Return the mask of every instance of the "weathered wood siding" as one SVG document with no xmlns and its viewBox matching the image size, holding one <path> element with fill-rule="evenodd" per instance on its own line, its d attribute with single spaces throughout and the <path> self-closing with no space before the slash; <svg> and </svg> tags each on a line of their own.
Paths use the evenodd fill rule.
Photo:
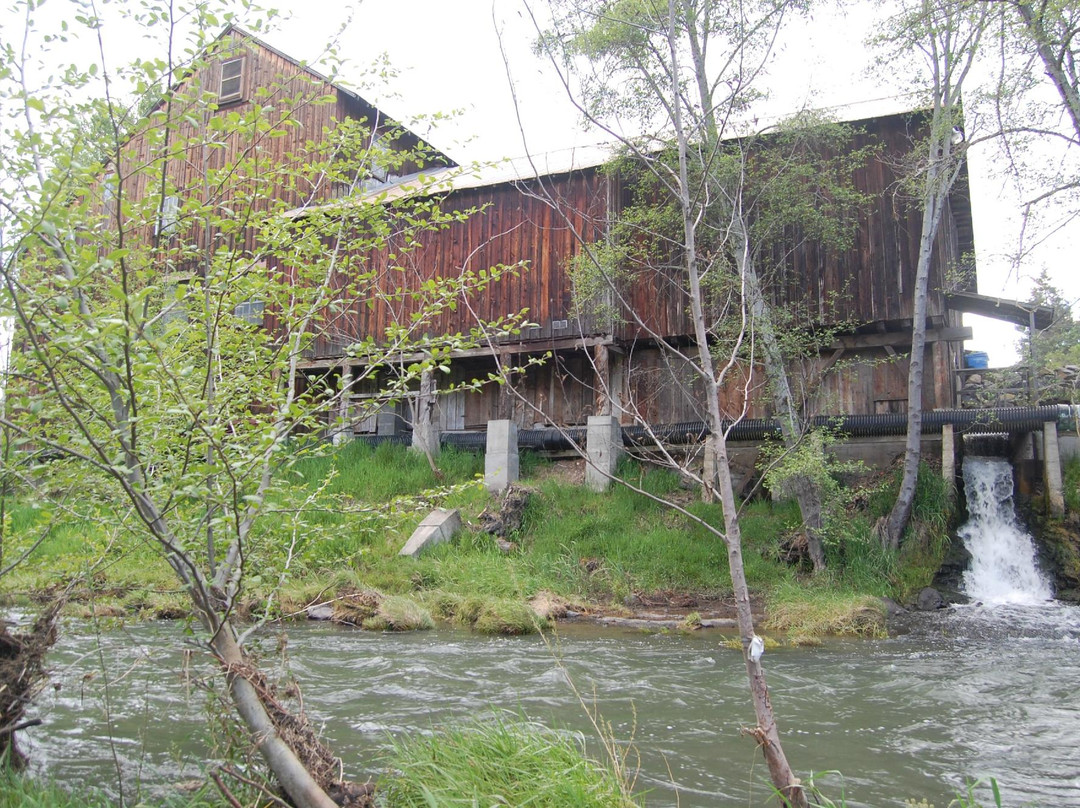
<svg viewBox="0 0 1080 808">
<path fill-rule="evenodd" d="M 201 202 L 217 210 L 234 209 L 237 198 L 253 199 L 236 210 L 236 216 L 247 217 L 263 212 L 325 201 L 337 196 L 341 189 L 315 175 L 298 183 L 314 147 L 347 118 L 362 121 L 382 132 L 393 123 L 360 98 L 337 87 L 283 55 L 240 33 L 228 31 L 135 130 L 119 152 L 105 167 L 96 204 L 109 220 L 115 217 L 117 200 L 158 200 L 174 196 L 179 207 L 176 223 L 161 244 L 168 249 L 184 247 L 189 256 L 179 261 L 171 259 L 170 272 L 196 272 L 208 251 L 223 244 L 253 254 L 257 252 L 254 227 L 244 227 L 224 238 L 220 232 L 206 232 L 204 214 L 189 203 Z M 223 62 L 239 57 L 244 59 L 242 95 L 239 100 L 217 104 Z M 128 242 L 154 243 L 156 216 L 149 210 L 141 220 L 124 219 Z M 413 150 L 421 141 L 408 132 L 398 135 L 393 146 Z M 449 159 L 434 152 L 432 160 L 438 164 L 452 164 Z M 402 173 L 418 169 L 414 162 L 401 168 Z M 237 123 L 258 119 L 258 126 Z"/>
<path fill-rule="evenodd" d="M 854 123 L 861 133 L 853 137 L 853 150 L 879 143 L 881 151 L 852 174 L 853 187 L 870 198 L 866 211 L 857 218 L 850 248 L 840 251 L 809 240 L 793 248 L 781 244 L 775 252 L 788 254 L 773 267 L 759 266 L 774 306 L 802 322 L 880 324 L 889 327 L 910 327 L 913 289 L 921 230 L 921 206 L 901 187 L 900 165 L 911 154 L 921 120 L 920 116 L 891 116 Z M 644 319 L 649 331 L 661 337 L 675 337 L 693 332 L 682 272 L 677 268 L 654 268 L 637 273 L 625 294 L 635 311 L 646 312 Z M 955 282 L 952 271 L 959 266 L 962 253 L 972 250 L 966 173 L 962 175 L 953 194 L 953 204 L 946 212 L 937 236 L 929 285 L 928 317 L 941 318 L 945 314 L 944 291 L 947 283 Z M 643 338 L 647 332 L 628 319 L 617 335 L 623 339 Z"/>
<path fill-rule="evenodd" d="M 508 184 L 453 192 L 440 203 L 444 211 L 475 211 L 466 218 L 418 235 L 415 250 L 394 238 L 385 248 L 355 257 L 358 272 L 367 274 L 361 287 L 344 291 L 328 316 L 325 330 L 314 339 L 308 355 L 313 361 L 341 356 L 346 348 L 367 335 L 383 335 L 388 327 L 411 322 L 434 298 L 422 291 L 433 279 L 458 277 L 466 272 L 479 273 L 495 266 L 522 266 L 480 292 L 461 300 L 422 326 L 421 334 L 468 334 L 480 321 L 489 322 L 525 310 L 530 326 L 508 340 L 540 346 L 592 333 L 598 328 L 592 322 L 572 317 L 572 292 L 566 265 L 579 250 L 582 240 L 593 241 L 602 237 L 605 192 L 602 179 L 591 171 L 544 180 L 559 194 L 555 203 L 526 185 Z M 394 216 L 392 204 L 386 216 Z M 349 279 L 341 278 L 343 290 Z"/>
<path fill-rule="evenodd" d="M 803 402 L 804 416 L 848 414 L 880 414 L 907 412 L 908 348 L 892 354 L 881 348 L 865 348 L 850 354 L 822 374 L 830 356 L 789 365 L 789 376 L 796 399 Z M 707 420 L 702 384 L 694 377 L 686 362 L 654 347 L 643 347 L 628 355 L 627 383 L 624 395 L 622 422 L 674 423 Z M 721 411 L 726 418 L 767 418 L 774 414 L 763 369 L 741 363 L 730 371 L 720 397 Z M 923 386 L 923 406 L 925 410 L 955 407 L 951 386 L 954 357 L 947 343 L 939 342 L 927 346 Z"/>
</svg>

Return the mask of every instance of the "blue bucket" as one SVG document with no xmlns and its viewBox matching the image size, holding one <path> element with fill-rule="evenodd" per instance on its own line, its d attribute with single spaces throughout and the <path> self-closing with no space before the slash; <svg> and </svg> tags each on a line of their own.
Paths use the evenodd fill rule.
<svg viewBox="0 0 1080 808">
<path fill-rule="evenodd" d="M 974 369 L 987 369 L 989 360 L 987 352 L 979 351 L 965 351 L 964 358 L 964 367 Z"/>
</svg>

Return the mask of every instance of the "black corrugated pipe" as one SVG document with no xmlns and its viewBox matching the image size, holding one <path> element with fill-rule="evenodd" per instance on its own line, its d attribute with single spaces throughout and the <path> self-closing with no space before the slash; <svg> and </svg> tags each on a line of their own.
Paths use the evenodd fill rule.
<svg viewBox="0 0 1080 808">
<path fill-rule="evenodd" d="M 1040 429 L 1045 422 L 1053 421 L 1062 426 L 1076 423 L 1079 409 L 1063 405 L 1046 405 L 1033 407 L 992 408 L 972 410 L 936 410 L 923 413 L 922 434 L 940 434 L 944 425 L 951 424 L 961 433 L 980 434 L 1007 432 L 1028 432 Z M 902 436 L 907 432 L 907 417 L 904 413 L 867 415 L 817 416 L 811 421 L 815 427 L 828 427 L 851 437 Z M 704 439 L 709 431 L 704 421 L 658 425 L 650 428 L 638 426 L 623 427 L 623 445 L 630 446 L 648 445 L 656 439 L 669 444 L 695 443 Z M 568 450 L 584 446 L 587 432 L 586 428 L 576 427 L 561 431 L 555 428 L 518 430 L 518 445 L 522 448 L 543 451 Z M 774 419 L 745 419 L 727 426 L 729 441 L 757 441 L 780 436 L 779 423 Z M 468 433 L 445 433 L 440 437 L 443 445 L 474 450 L 486 449 L 486 435 L 482 432 Z"/>
<path fill-rule="evenodd" d="M 1054 421 L 1062 428 L 1074 428 L 1080 418 L 1080 408 L 1063 405 L 1045 405 L 1033 407 L 991 408 L 972 410 L 936 410 L 923 413 L 922 434 L 940 434 L 944 425 L 951 424 L 960 432 L 969 434 L 1022 433 L 1041 429 L 1044 423 Z M 906 433 L 907 415 L 895 414 L 818 416 L 811 421 L 815 427 L 829 427 L 850 437 L 900 436 Z M 704 440 L 709 431 L 704 420 L 660 425 L 649 428 L 634 426 L 622 427 L 624 446 L 647 446 L 655 440 L 674 445 L 694 443 Z M 581 426 L 562 430 L 551 428 L 518 430 L 518 447 L 540 451 L 561 451 L 585 447 L 587 430 Z M 779 423 L 774 419 L 744 419 L 736 423 L 726 425 L 729 441 L 756 441 L 780 437 Z M 482 432 L 453 432 L 440 435 L 441 445 L 471 451 L 486 450 L 486 434 Z M 388 443 L 409 445 L 412 437 L 407 433 L 393 435 L 365 435 L 355 438 L 373 445 Z"/>
</svg>

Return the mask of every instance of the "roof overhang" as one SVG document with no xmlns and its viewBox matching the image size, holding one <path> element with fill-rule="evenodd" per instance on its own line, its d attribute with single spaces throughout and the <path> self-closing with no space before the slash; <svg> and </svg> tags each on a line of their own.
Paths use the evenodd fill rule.
<svg viewBox="0 0 1080 808">
<path fill-rule="evenodd" d="M 947 306 L 958 311 L 976 314 L 1012 323 L 1021 327 L 1030 327 L 1033 322 L 1036 329 L 1043 330 L 1049 327 L 1054 319 L 1054 311 L 1052 307 L 1032 302 L 1022 302 L 968 292 L 952 292 L 945 295 Z"/>
</svg>

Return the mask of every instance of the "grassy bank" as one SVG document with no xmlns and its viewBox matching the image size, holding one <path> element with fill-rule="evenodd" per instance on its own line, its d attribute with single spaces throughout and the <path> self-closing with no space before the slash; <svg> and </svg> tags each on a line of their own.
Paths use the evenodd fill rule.
<svg viewBox="0 0 1080 808">
<path fill-rule="evenodd" d="M 542 625 L 545 610 L 557 616 L 567 604 L 579 611 L 616 610 L 640 602 L 715 603 L 731 595 L 723 541 L 692 521 L 622 486 L 595 495 L 573 479 L 573 466 L 523 457 L 523 485 L 532 491 L 520 529 L 505 538 L 515 543 L 509 550 L 478 528 L 482 511 L 497 504 L 480 485 L 483 456 L 450 451 L 441 454 L 438 477 L 425 459 L 396 446 L 353 443 L 334 453 L 300 459 L 280 482 L 283 519 L 268 518 L 252 540 L 250 568 L 262 571 L 247 577 L 243 608 L 252 614 L 297 615 L 312 603 L 329 603 L 338 619 L 376 630 L 425 628 L 438 618 L 492 633 L 525 633 Z M 914 528 L 900 555 L 885 552 L 873 536 L 872 526 L 891 504 L 887 482 L 876 487 L 844 516 L 843 529 L 828 538 L 829 572 L 814 577 L 790 552 L 798 533 L 799 515 L 796 505 L 760 500 L 743 504 L 742 523 L 747 578 L 773 629 L 798 635 L 880 632 L 879 597 L 908 598 L 929 582 L 943 551 L 948 508 L 939 474 L 922 474 Z M 174 617 L 186 612 L 185 598 L 158 552 L 132 530 L 130 513 L 113 512 L 89 495 L 62 512 L 39 505 L 23 493 L 9 503 L 5 558 L 27 553 L 27 559 L 0 582 L 6 600 L 42 599 L 70 584 L 73 613 L 103 616 Z M 414 560 L 396 555 L 418 522 L 434 507 L 460 508 L 466 529 L 455 539 Z M 703 521 L 722 523 L 719 505 L 705 505 L 671 473 L 625 462 L 620 473 L 654 495 L 674 499 Z M 550 608 L 535 610 L 524 605 L 539 596 Z"/>
</svg>

